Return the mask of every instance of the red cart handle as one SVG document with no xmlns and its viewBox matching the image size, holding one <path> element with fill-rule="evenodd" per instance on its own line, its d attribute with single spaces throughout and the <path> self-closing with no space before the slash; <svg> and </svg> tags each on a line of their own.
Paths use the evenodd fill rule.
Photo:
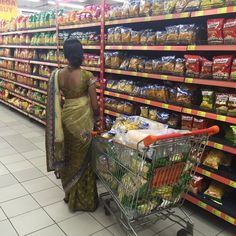
<svg viewBox="0 0 236 236">
<path fill-rule="evenodd" d="M 169 139 L 178 138 L 185 136 L 190 136 L 195 135 L 206 134 L 213 135 L 218 133 L 220 129 L 219 128 L 219 127 L 215 125 L 209 128 L 197 130 L 191 131 L 193 132 L 183 133 L 176 133 L 163 135 L 157 136 L 150 135 L 146 137 L 143 141 L 143 142 L 146 147 L 158 141 L 163 140 Z"/>
</svg>

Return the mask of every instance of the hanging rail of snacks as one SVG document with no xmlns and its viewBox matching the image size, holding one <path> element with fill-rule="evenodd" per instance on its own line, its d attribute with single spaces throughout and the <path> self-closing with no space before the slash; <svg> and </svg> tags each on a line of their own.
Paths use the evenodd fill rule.
<svg viewBox="0 0 236 236">
<path fill-rule="evenodd" d="M 192 181 L 190 193 L 186 195 L 186 199 L 236 226 L 236 216 L 233 198 L 236 194 L 236 161 L 233 157 L 236 153 L 236 91 L 236 61 L 235 57 L 236 43 L 236 27 L 235 8 L 236 1 L 225 0 L 209 1 L 204 0 L 190 1 L 178 1 L 160 0 L 148 1 L 142 0 L 140 1 L 127 1 L 121 6 L 112 6 L 106 15 L 105 28 L 106 35 L 105 54 L 105 70 L 106 86 L 104 92 L 105 97 L 104 102 L 105 125 L 108 129 L 112 126 L 114 119 L 122 114 L 131 115 L 138 115 L 167 124 L 171 127 L 190 130 L 203 128 L 212 124 L 218 124 L 221 128 L 220 135 L 212 137 L 207 143 L 208 147 L 206 151 L 201 165 L 195 169 L 196 173 Z M 225 190 L 230 187 L 230 194 Z"/>
</svg>

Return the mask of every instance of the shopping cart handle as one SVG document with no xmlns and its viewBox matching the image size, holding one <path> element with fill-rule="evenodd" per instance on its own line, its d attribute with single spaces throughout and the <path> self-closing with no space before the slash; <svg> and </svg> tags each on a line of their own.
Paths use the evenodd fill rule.
<svg viewBox="0 0 236 236">
<path fill-rule="evenodd" d="M 195 130 L 191 132 L 185 133 L 179 134 L 181 133 L 176 133 L 163 135 L 157 136 L 150 135 L 146 137 L 143 141 L 143 142 L 146 147 L 158 141 L 168 139 L 180 138 L 181 137 L 188 136 L 199 135 L 204 134 L 213 135 L 218 133 L 220 129 L 219 130 L 219 126 L 215 126 L 217 125 L 210 127 L 205 129 Z"/>
</svg>

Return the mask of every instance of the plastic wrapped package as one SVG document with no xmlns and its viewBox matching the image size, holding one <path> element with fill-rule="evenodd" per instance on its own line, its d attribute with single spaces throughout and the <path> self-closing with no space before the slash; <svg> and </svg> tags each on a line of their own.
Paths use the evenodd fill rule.
<svg viewBox="0 0 236 236">
<path fill-rule="evenodd" d="M 148 37 L 148 33 L 152 31 L 149 29 L 145 29 L 147 30 L 143 30 L 141 34 L 140 40 L 140 44 L 143 45 L 147 45 Z"/>
<path fill-rule="evenodd" d="M 132 71 L 138 71 L 138 66 L 141 62 L 142 61 L 141 57 L 135 56 L 133 56 L 130 60 L 128 69 Z"/>
<path fill-rule="evenodd" d="M 174 12 L 179 13 L 183 12 L 189 1 L 190 0 L 178 0 L 176 3 Z"/>
<path fill-rule="evenodd" d="M 185 59 L 181 58 L 177 58 L 175 62 L 175 66 L 173 75 L 174 74 L 180 76 L 184 76 L 185 72 Z"/>
<path fill-rule="evenodd" d="M 162 71 L 163 73 L 172 74 L 174 73 L 175 65 L 175 56 L 163 56 L 162 59 Z"/>
<path fill-rule="evenodd" d="M 116 69 L 118 69 L 120 66 L 122 61 L 122 57 L 121 53 L 117 52 L 113 52 L 111 55 L 111 68 Z"/>
<path fill-rule="evenodd" d="M 215 100 L 215 108 L 217 113 L 226 115 L 228 111 L 228 105 L 229 95 L 225 93 L 216 93 L 215 96 L 216 97 Z"/>
<path fill-rule="evenodd" d="M 162 111 L 158 111 L 157 114 L 157 121 L 161 123 L 167 124 L 170 118 L 170 113 Z"/>
<path fill-rule="evenodd" d="M 181 116 L 177 114 L 173 113 L 170 115 L 168 122 L 167 121 L 167 125 L 171 128 L 175 129 L 179 128 L 179 126 L 181 122 Z"/>
<path fill-rule="evenodd" d="M 141 106 L 140 109 L 140 116 L 146 118 L 150 117 L 149 116 L 149 108 L 146 106 Z"/>
<path fill-rule="evenodd" d="M 236 94 L 229 94 L 228 105 L 228 110 L 227 114 L 230 116 L 236 116 Z"/>
<path fill-rule="evenodd" d="M 175 26 L 170 26 L 166 27 L 167 36 L 166 39 L 166 44 L 178 44 L 179 34 L 179 25 L 173 25 Z"/>
<path fill-rule="evenodd" d="M 152 64 L 153 72 L 156 73 L 161 73 L 162 71 L 162 67 L 163 63 L 161 59 L 154 59 L 152 60 Z"/>
<path fill-rule="evenodd" d="M 186 70 L 186 75 L 192 77 L 199 77 L 201 69 L 201 57 L 196 55 L 186 55 L 184 56 L 186 60 L 185 64 Z"/>
<path fill-rule="evenodd" d="M 164 0 L 153 0 L 153 4 L 152 15 L 163 15 L 164 13 Z"/>
<path fill-rule="evenodd" d="M 181 118 L 181 129 L 184 130 L 192 130 L 193 118 L 193 116 L 186 115 L 182 115 Z"/>
<path fill-rule="evenodd" d="M 230 126 L 226 128 L 225 133 L 225 139 L 231 142 L 235 145 L 236 143 L 236 125 L 230 125 Z"/>
<path fill-rule="evenodd" d="M 156 44 L 156 33 L 152 31 L 149 31 L 147 34 L 147 42 L 146 40 L 147 45 L 151 45 L 152 46 Z"/>
<path fill-rule="evenodd" d="M 131 33 L 130 43 L 134 45 L 139 45 L 140 43 L 141 35 L 141 31 L 136 31 L 132 30 Z"/>
<path fill-rule="evenodd" d="M 155 87 L 154 94 L 154 98 L 158 100 L 158 101 L 162 101 L 166 102 L 168 99 L 168 90 L 165 86 L 157 85 Z"/>
<path fill-rule="evenodd" d="M 169 14 L 174 12 L 177 1 L 178 0 L 164 0 L 164 12 L 165 14 Z"/>
<path fill-rule="evenodd" d="M 179 28 L 179 33 L 178 42 L 181 44 L 187 45 L 191 44 L 195 44 L 196 42 L 197 26 L 196 28 L 195 24 L 191 24 L 189 25 L 180 25 Z"/>
<path fill-rule="evenodd" d="M 169 102 L 174 103 L 178 102 L 177 101 L 177 90 L 174 86 L 173 88 L 170 88 L 169 91 Z"/>
<path fill-rule="evenodd" d="M 201 69 L 200 78 L 204 79 L 208 79 L 212 78 L 212 70 L 213 62 L 206 59 L 207 58 L 202 58 L 202 64 Z"/>
<path fill-rule="evenodd" d="M 147 16 L 151 15 L 152 3 L 153 3 L 152 0 L 140 0 L 140 4 L 139 13 L 140 16 Z"/>
<path fill-rule="evenodd" d="M 224 24 L 223 28 L 223 32 L 224 44 L 236 44 L 236 18 L 232 19 L 227 19 Z"/>
<path fill-rule="evenodd" d="M 149 117 L 148 117 L 150 120 L 157 121 L 157 110 L 155 109 L 149 109 Z"/>
<path fill-rule="evenodd" d="M 139 15 L 140 1 L 138 0 L 129 0 L 129 17 L 138 17 Z"/>
<path fill-rule="evenodd" d="M 191 11 L 196 11 L 200 9 L 201 0 L 189 0 L 187 4 L 184 9 L 184 11 L 188 12 Z"/>
<path fill-rule="evenodd" d="M 117 85 L 117 90 L 121 92 L 124 92 L 125 88 L 127 84 L 127 80 L 120 80 Z"/>
<path fill-rule="evenodd" d="M 108 29 L 108 33 L 107 40 L 108 44 L 114 44 L 114 32 L 115 28 L 110 28 Z"/>
<path fill-rule="evenodd" d="M 125 58 L 122 62 L 120 66 L 120 69 L 123 70 L 128 70 L 130 61 L 130 58 Z"/>
<path fill-rule="evenodd" d="M 187 106 L 191 106 L 193 102 L 193 92 L 194 92 L 192 87 L 184 85 L 182 85 L 177 87 L 176 102 L 181 105 Z"/>
<path fill-rule="evenodd" d="M 152 60 L 147 60 L 145 63 L 145 67 L 144 71 L 148 73 L 152 73 L 153 71 L 153 67 Z"/>
<path fill-rule="evenodd" d="M 197 193 L 201 192 L 202 188 L 203 178 L 204 177 L 195 175 L 191 177 L 193 178 L 192 179 L 190 183 L 189 191 L 195 194 L 199 194 Z"/>
<path fill-rule="evenodd" d="M 129 115 L 133 115 L 134 113 L 134 104 L 129 102 L 125 102 L 124 105 L 124 113 Z"/>
<path fill-rule="evenodd" d="M 203 129 L 207 128 L 207 120 L 202 118 L 194 117 L 193 120 L 192 130 L 196 130 Z"/>
<path fill-rule="evenodd" d="M 202 101 L 200 107 L 201 108 L 209 110 L 212 110 L 214 107 L 214 101 L 215 95 L 214 91 L 206 90 L 202 90 Z"/>
<path fill-rule="evenodd" d="M 116 42 L 116 43 L 120 43 L 121 42 L 123 44 L 129 44 L 131 39 L 131 34 L 132 30 L 133 29 L 129 28 L 122 27 L 121 30 L 121 40 L 120 42 Z"/>
<path fill-rule="evenodd" d="M 225 156 L 224 152 L 220 151 L 221 150 L 212 149 L 206 156 L 203 162 L 203 165 L 205 165 L 214 169 L 215 169 L 219 170 L 218 169 L 221 163 L 221 161 L 224 157 Z"/>
<path fill-rule="evenodd" d="M 122 41 L 121 31 L 122 27 L 116 27 L 113 34 L 114 36 L 113 35 L 114 38 L 114 42 L 113 40 L 114 44 L 120 44 Z"/>
<path fill-rule="evenodd" d="M 167 32 L 165 31 L 157 31 L 156 34 L 156 45 L 164 45 L 167 39 Z"/>
<path fill-rule="evenodd" d="M 204 193 L 204 195 L 208 197 L 214 201 L 215 202 L 221 205 L 222 205 L 222 198 L 225 192 L 225 186 L 221 184 L 218 182 L 212 182 L 208 188 Z"/>
<path fill-rule="evenodd" d="M 232 80 L 236 80 L 236 58 L 235 58 L 232 63 L 231 70 L 230 79 Z"/>
<path fill-rule="evenodd" d="M 225 19 L 223 18 L 220 18 L 216 19 L 208 19 L 207 23 L 208 37 L 208 43 L 211 44 L 223 44 L 223 28 Z"/>
</svg>

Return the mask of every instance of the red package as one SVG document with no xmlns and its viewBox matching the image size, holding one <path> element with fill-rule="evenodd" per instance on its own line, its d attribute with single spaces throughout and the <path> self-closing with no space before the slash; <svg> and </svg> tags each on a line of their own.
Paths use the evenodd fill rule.
<svg viewBox="0 0 236 236">
<path fill-rule="evenodd" d="M 202 58 L 202 62 L 201 71 L 200 78 L 204 79 L 208 79 L 212 77 L 212 70 L 213 62 L 206 59 L 207 58 Z"/>
<path fill-rule="evenodd" d="M 189 189 L 192 193 L 197 194 L 197 193 L 202 191 L 203 177 L 194 175 L 193 177 L 192 175 L 192 179 L 190 183 Z"/>
<path fill-rule="evenodd" d="M 236 19 L 227 19 L 225 23 L 223 28 L 224 44 L 235 44 L 236 42 Z"/>
<path fill-rule="evenodd" d="M 196 55 L 186 55 L 184 56 L 186 60 L 185 64 L 186 66 L 186 75 L 192 77 L 199 77 L 201 69 L 201 57 Z"/>
<path fill-rule="evenodd" d="M 193 116 L 186 115 L 182 115 L 181 118 L 181 129 L 184 130 L 192 130 L 193 118 Z"/>
<path fill-rule="evenodd" d="M 207 128 L 207 121 L 206 119 L 194 117 L 193 121 L 192 130 L 195 130 Z"/>
<path fill-rule="evenodd" d="M 230 79 L 235 80 L 236 80 L 236 58 L 235 58 L 232 63 L 231 72 Z"/>
<path fill-rule="evenodd" d="M 211 44 L 223 44 L 223 34 L 224 18 L 220 18 L 218 19 L 210 19 L 207 21 L 208 37 L 208 43 Z"/>
<path fill-rule="evenodd" d="M 215 79 L 219 79 L 228 80 L 230 75 L 232 60 L 233 60 L 233 56 L 231 55 L 227 55 L 223 56 L 217 56 L 213 57 L 213 78 Z"/>
</svg>

